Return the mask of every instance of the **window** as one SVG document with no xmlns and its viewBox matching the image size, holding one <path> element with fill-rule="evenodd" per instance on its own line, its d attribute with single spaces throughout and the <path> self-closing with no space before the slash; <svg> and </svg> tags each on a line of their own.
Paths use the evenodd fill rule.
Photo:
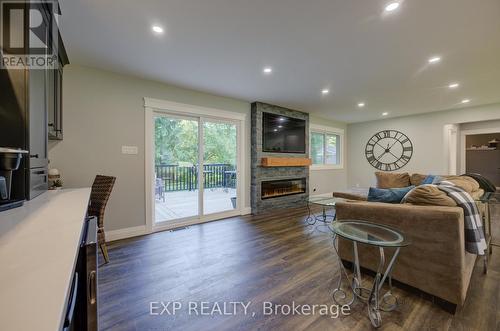
<svg viewBox="0 0 500 331">
<path fill-rule="evenodd" d="M 342 146 L 343 142 L 343 130 L 315 125 L 311 125 L 310 140 L 310 153 L 312 161 L 312 169 L 328 169 L 343 168 L 343 163 L 342 154 L 343 150 Z"/>
</svg>

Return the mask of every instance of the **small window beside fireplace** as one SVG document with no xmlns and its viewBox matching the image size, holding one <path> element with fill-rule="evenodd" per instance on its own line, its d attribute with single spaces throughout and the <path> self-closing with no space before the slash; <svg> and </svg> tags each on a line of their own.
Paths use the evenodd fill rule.
<svg viewBox="0 0 500 331">
<path fill-rule="evenodd" d="M 268 199 L 297 194 L 302 194 L 306 192 L 306 178 L 300 178 L 298 179 L 277 180 L 267 181 L 262 181 L 261 186 L 261 199 Z"/>
</svg>

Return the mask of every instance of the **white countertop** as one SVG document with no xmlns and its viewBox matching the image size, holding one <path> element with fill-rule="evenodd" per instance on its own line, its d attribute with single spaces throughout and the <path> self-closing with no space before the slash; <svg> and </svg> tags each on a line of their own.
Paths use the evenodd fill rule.
<svg viewBox="0 0 500 331">
<path fill-rule="evenodd" d="M 31 201 L 25 202 L 24 206 L 0 213 L 0 330 L 22 330 L 55 331 L 61 329 L 64 317 L 73 272 L 79 247 L 82 229 L 90 195 L 90 188 L 47 191 Z"/>
</svg>

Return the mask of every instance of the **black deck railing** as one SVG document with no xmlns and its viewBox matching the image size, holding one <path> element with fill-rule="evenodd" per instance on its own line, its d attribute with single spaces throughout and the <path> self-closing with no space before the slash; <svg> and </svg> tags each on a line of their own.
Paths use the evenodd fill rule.
<svg viewBox="0 0 500 331">
<path fill-rule="evenodd" d="M 194 190 L 198 189 L 198 165 L 188 166 L 181 166 L 170 164 L 155 164 L 156 178 L 161 180 L 163 184 L 163 190 L 167 192 L 175 191 Z M 207 164 L 203 166 L 204 178 L 204 188 L 236 188 L 236 174 L 234 165 L 226 164 Z"/>
</svg>

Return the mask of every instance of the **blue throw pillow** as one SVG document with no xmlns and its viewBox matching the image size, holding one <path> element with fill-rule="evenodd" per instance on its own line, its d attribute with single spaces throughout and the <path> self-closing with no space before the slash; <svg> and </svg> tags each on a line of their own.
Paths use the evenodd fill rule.
<svg viewBox="0 0 500 331">
<path fill-rule="evenodd" d="M 422 181 L 421 185 L 428 184 L 434 184 L 441 181 L 441 177 L 437 175 L 429 175 Z"/>
<path fill-rule="evenodd" d="M 421 183 L 421 185 L 428 184 L 432 184 L 436 176 L 432 175 L 428 175 Z"/>
<path fill-rule="evenodd" d="M 370 187 L 367 200 L 373 202 L 397 203 L 400 203 L 403 198 L 409 191 L 415 187 L 414 185 L 402 188 L 395 188 L 383 189 L 372 187 Z"/>
</svg>

